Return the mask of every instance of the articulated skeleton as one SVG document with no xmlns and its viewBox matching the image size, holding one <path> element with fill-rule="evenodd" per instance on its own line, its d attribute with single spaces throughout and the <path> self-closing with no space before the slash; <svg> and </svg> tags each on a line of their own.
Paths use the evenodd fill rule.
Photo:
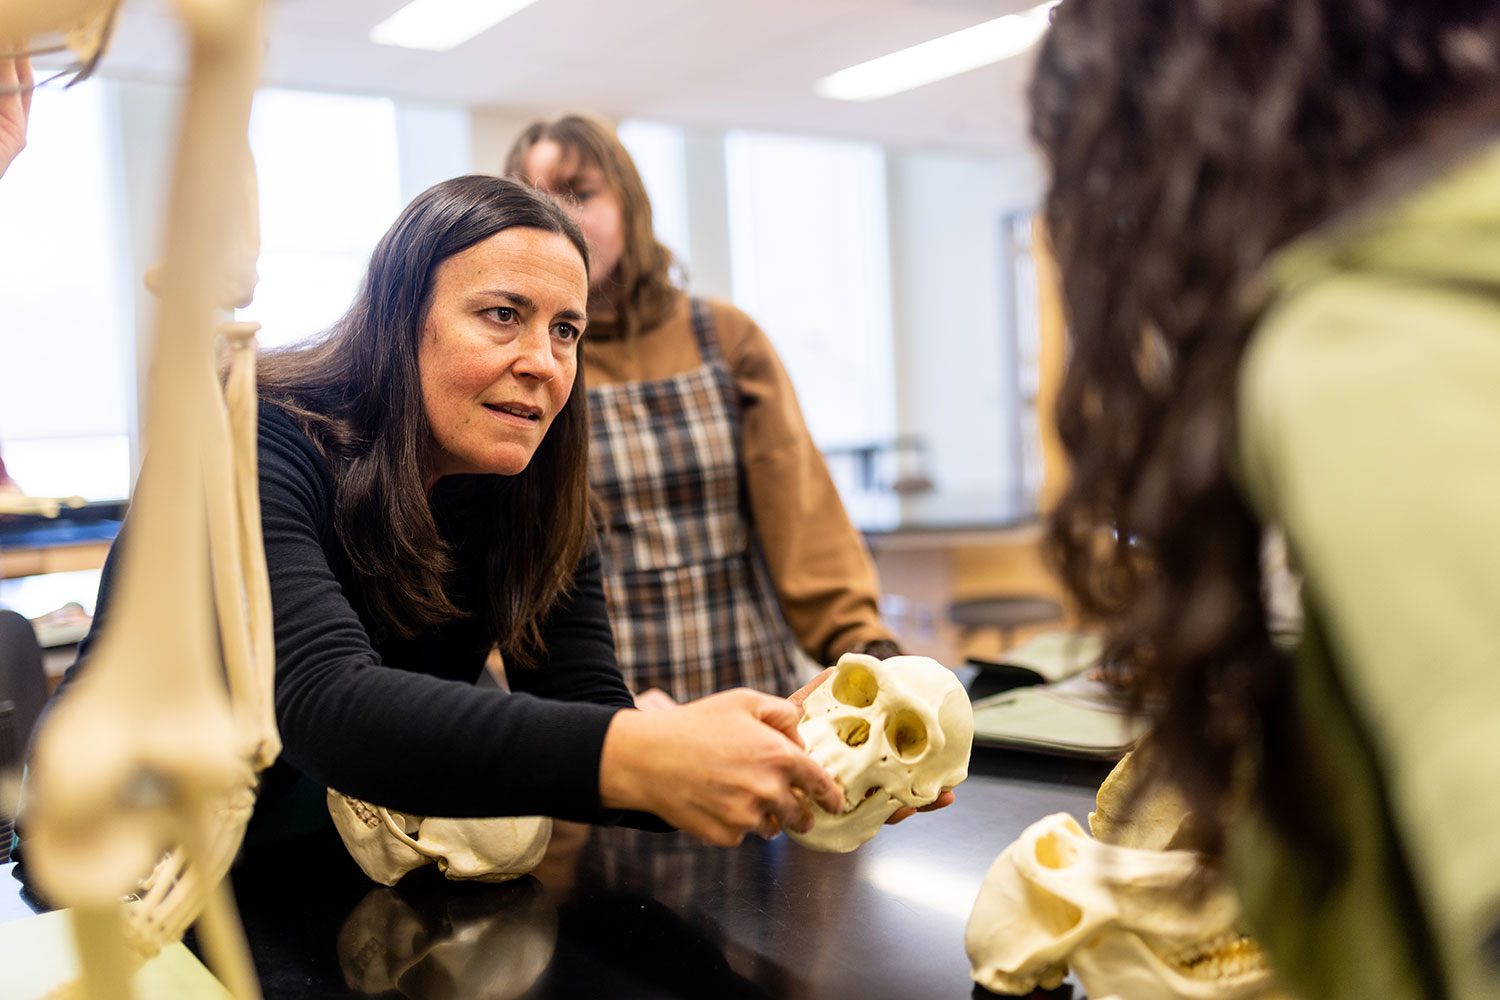
<svg viewBox="0 0 1500 1000">
<path fill-rule="evenodd" d="M 118 555 L 110 612 L 87 669 L 44 720 L 35 742 L 25 819 L 27 859 L 44 894 L 73 912 L 86 996 L 124 996 L 133 970 L 196 923 L 209 962 L 235 997 L 260 997 L 244 938 L 225 879 L 254 805 L 256 777 L 281 751 L 272 705 L 273 653 L 268 582 L 260 534 L 255 433 L 254 324 L 214 324 L 225 308 L 246 302 L 253 286 L 257 233 L 246 128 L 261 55 L 261 0 L 174 0 L 191 40 L 192 58 L 170 198 L 163 263 L 152 281 L 161 298 L 155 329 L 151 388 L 144 432 L 147 460 L 131 509 L 128 543 Z M 118 0 L 0 0 L 0 39 L 22 39 L 0 47 L 12 52 L 44 50 L 48 40 L 61 38 L 79 54 L 78 75 L 91 71 L 108 37 Z M 232 355 L 227 387 L 220 388 L 214 334 Z"/>
</svg>

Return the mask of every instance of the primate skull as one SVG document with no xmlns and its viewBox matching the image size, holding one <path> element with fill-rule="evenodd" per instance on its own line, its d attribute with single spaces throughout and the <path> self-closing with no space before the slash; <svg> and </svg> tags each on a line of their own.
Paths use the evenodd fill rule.
<svg viewBox="0 0 1500 1000">
<path fill-rule="evenodd" d="M 1267 1000 L 1282 997 L 1260 947 L 1239 930 L 1239 903 L 1227 885 L 1206 874 L 1196 851 L 1128 848 L 1096 842 L 1066 813 L 1056 813 L 1033 824 L 995 860 L 982 885 L 965 930 L 973 980 L 993 992 L 1022 995 L 1059 986 L 1070 966 L 1089 997 L 1110 1000 Z"/>
<path fill-rule="evenodd" d="M 972 746 L 973 714 L 968 694 L 952 672 L 932 658 L 901 655 L 882 660 L 863 654 L 848 653 L 841 657 L 832 676 L 808 696 L 798 730 L 811 757 L 828 771 L 845 791 L 845 813 L 835 816 L 810 803 L 815 822 L 809 833 L 788 833 L 796 842 L 818 851 L 848 852 L 870 839 L 900 806 L 925 806 L 965 779 Z"/>
<path fill-rule="evenodd" d="M 392 886 L 410 871 L 435 862 L 448 879 L 502 882 L 524 875 L 541 861 L 551 837 L 552 821 L 547 817 L 512 817 L 473 819 L 432 818 L 394 812 L 328 789 L 328 809 L 351 856 L 373 881 Z"/>
</svg>

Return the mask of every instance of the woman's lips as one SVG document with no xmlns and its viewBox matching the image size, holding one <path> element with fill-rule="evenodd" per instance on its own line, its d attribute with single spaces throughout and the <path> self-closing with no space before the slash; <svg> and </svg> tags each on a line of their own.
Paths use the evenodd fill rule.
<svg viewBox="0 0 1500 1000">
<path fill-rule="evenodd" d="M 541 417 L 540 409 L 522 404 L 506 403 L 499 404 L 484 404 L 486 409 L 500 417 L 513 419 L 533 424 L 539 422 Z"/>
</svg>

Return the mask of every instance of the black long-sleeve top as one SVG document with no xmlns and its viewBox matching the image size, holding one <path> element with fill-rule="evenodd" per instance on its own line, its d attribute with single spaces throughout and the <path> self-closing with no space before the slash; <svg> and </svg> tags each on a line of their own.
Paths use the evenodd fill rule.
<svg viewBox="0 0 1500 1000">
<path fill-rule="evenodd" d="M 477 617 L 452 620 L 407 641 L 388 634 L 359 609 L 354 575 L 334 528 L 334 483 L 327 462 L 295 421 L 278 407 L 261 403 L 258 456 L 263 531 L 275 625 L 275 709 L 284 751 L 263 776 L 256 817 L 286 812 L 295 788 L 327 787 L 407 813 L 457 817 L 537 814 L 599 822 L 598 767 L 605 733 L 614 712 L 633 703 L 616 665 L 597 552 L 591 550 L 576 570 L 571 591 L 555 607 L 542 627 L 547 656 L 540 667 L 508 670 L 509 691 L 475 686 L 493 639 Z M 85 664 L 95 635 L 106 620 L 114 552 L 105 567 L 94 627 L 69 675 Z M 463 537 L 456 524 L 445 525 L 442 504 L 434 503 L 439 528 L 450 541 Z"/>
</svg>

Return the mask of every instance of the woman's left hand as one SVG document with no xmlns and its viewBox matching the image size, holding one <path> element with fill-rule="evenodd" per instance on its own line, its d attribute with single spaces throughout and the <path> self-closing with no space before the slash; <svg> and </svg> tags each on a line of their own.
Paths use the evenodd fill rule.
<svg viewBox="0 0 1500 1000">
<path fill-rule="evenodd" d="M 886 820 L 886 825 L 893 825 L 906 819 L 918 812 L 929 812 L 951 805 L 955 800 L 954 792 L 950 790 L 941 793 L 935 801 L 927 805 L 919 807 L 902 806 Z M 805 685 L 787 698 L 801 711 L 807 697 L 834 673 L 836 667 L 828 667 L 821 672 Z"/>
<path fill-rule="evenodd" d="M 24 57 L 0 57 L 0 175 L 4 174 L 11 162 L 20 152 L 25 144 L 33 78 L 30 58 Z"/>
<path fill-rule="evenodd" d="M 902 821 L 918 812 L 930 812 L 950 805 L 956 800 L 953 791 L 949 790 L 942 792 L 936 800 L 928 805 L 917 807 L 902 806 L 886 820 L 886 825 L 893 825 Z"/>
<path fill-rule="evenodd" d="M 809 695 L 835 672 L 836 667 L 827 667 L 804 686 L 789 696 L 788 701 L 792 702 L 800 712 L 803 708 L 804 702 Z"/>
<path fill-rule="evenodd" d="M 635 708 L 648 711 L 669 709 L 678 707 L 678 703 L 666 692 L 658 688 L 652 688 L 634 695 Z"/>
</svg>

